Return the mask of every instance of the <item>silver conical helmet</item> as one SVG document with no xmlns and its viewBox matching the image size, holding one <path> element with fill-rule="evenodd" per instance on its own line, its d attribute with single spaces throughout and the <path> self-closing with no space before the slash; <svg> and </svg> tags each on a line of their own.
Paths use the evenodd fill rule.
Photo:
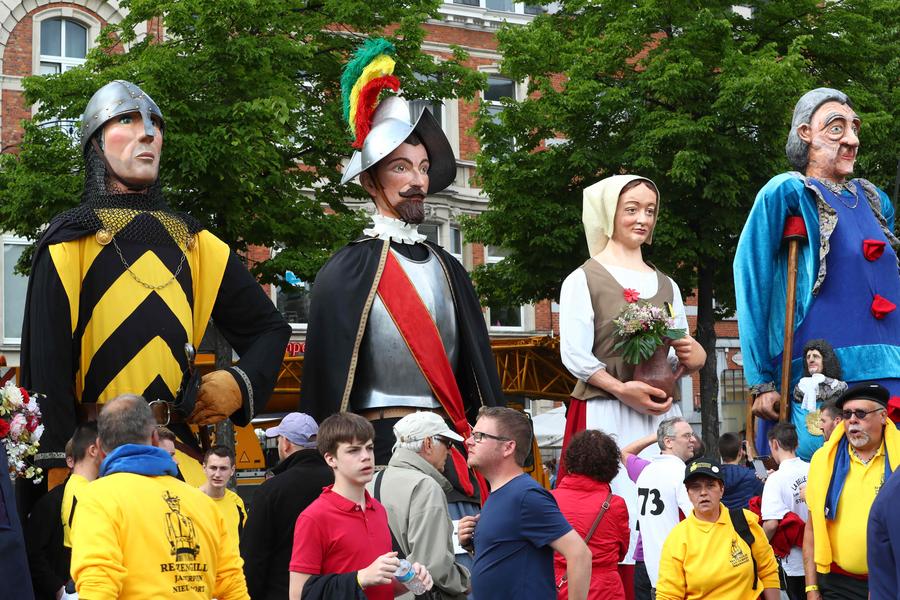
<svg viewBox="0 0 900 600">
<path fill-rule="evenodd" d="M 135 84 L 122 80 L 115 80 L 98 89 L 89 101 L 81 119 L 81 148 L 83 153 L 93 135 L 102 128 L 105 123 L 117 116 L 133 112 L 140 112 L 146 134 L 152 136 L 155 132 L 151 116 L 155 116 L 163 127 L 164 119 L 160 109 L 150 96 Z"/>
<path fill-rule="evenodd" d="M 363 144 L 362 150 L 355 151 L 343 173 L 341 184 L 346 183 L 384 158 L 404 142 L 414 132 L 424 145 L 429 157 L 429 186 L 428 193 L 435 193 L 444 189 L 452 183 L 456 175 L 456 163 L 452 148 L 439 124 L 429 110 L 425 109 L 415 122 L 411 122 L 409 106 L 406 100 L 398 96 L 389 96 L 380 102 L 373 116 L 371 128 Z"/>
</svg>

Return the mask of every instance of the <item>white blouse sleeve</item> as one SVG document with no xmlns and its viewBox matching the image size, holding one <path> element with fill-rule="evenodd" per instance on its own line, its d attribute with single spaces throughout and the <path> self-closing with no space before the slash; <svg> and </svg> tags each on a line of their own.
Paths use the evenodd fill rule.
<svg viewBox="0 0 900 600">
<path fill-rule="evenodd" d="M 560 333 L 560 350 L 562 362 L 571 374 L 579 380 L 587 381 L 594 373 L 605 368 L 605 364 L 593 356 L 594 334 L 594 313 L 584 271 L 579 268 L 572 272 L 564 281 L 561 288 L 559 321 Z"/>
<path fill-rule="evenodd" d="M 680 290 L 677 284 L 673 279 L 669 278 L 673 289 L 673 299 L 672 306 L 674 314 L 674 329 L 684 329 L 689 335 L 690 333 L 686 312 Z M 674 349 L 670 348 L 668 358 L 673 370 L 677 368 L 678 362 Z"/>
<path fill-rule="evenodd" d="M 685 308 L 679 286 L 669 277 L 673 290 L 673 311 L 675 316 L 674 327 L 686 330 L 689 335 L 690 331 Z"/>
</svg>

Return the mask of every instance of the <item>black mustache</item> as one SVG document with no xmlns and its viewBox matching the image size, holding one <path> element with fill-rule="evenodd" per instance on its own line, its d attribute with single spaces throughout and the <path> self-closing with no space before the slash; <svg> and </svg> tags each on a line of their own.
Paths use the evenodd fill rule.
<svg viewBox="0 0 900 600">
<path fill-rule="evenodd" d="M 398 195 L 402 197 L 407 198 L 418 196 L 426 197 L 426 192 L 422 188 L 418 186 L 411 186 L 408 190 L 399 192 Z"/>
</svg>

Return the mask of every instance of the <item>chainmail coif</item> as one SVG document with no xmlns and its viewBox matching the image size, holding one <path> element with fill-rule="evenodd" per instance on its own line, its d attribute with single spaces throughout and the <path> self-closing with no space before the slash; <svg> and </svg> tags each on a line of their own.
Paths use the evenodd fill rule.
<svg viewBox="0 0 900 600">
<path fill-rule="evenodd" d="M 103 229 L 116 238 L 141 242 L 150 245 L 175 245 L 186 251 L 192 237 L 204 228 L 201 223 L 189 215 L 172 210 L 166 202 L 158 179 L 144 192 L 116 192 L 111 188 L 105 162 L 92 145 L 88 145 L 85 152 L 86 172 L 81 204 L 55 217 L 76 224 L 81 228 L 93 232 Z"/>
</svg>

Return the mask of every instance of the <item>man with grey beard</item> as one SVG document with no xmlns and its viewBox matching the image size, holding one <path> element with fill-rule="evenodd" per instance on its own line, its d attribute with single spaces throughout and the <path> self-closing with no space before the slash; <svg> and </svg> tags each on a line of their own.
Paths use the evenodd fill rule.
<svg viewBox="0 0 900 600">
<path fill-rule="evenodd" d="M 867 551 L 867 525 L 871 507 L 883 485 L 900 463 L 900 433 L 887 417 L 886 410 L 890 395 L 888 389 L 876 383 L 862 383 L 850 387 L 835 403 L 842 413 L 843 421 L 837 425 L 828 441 L 813 456 L 807 480 L 806 499 L 809 510 L 809 522 L 804 535 L 803 554 L 807 600 L 835 599 L 868 600 L 869 594 Z"/>
</svg>

